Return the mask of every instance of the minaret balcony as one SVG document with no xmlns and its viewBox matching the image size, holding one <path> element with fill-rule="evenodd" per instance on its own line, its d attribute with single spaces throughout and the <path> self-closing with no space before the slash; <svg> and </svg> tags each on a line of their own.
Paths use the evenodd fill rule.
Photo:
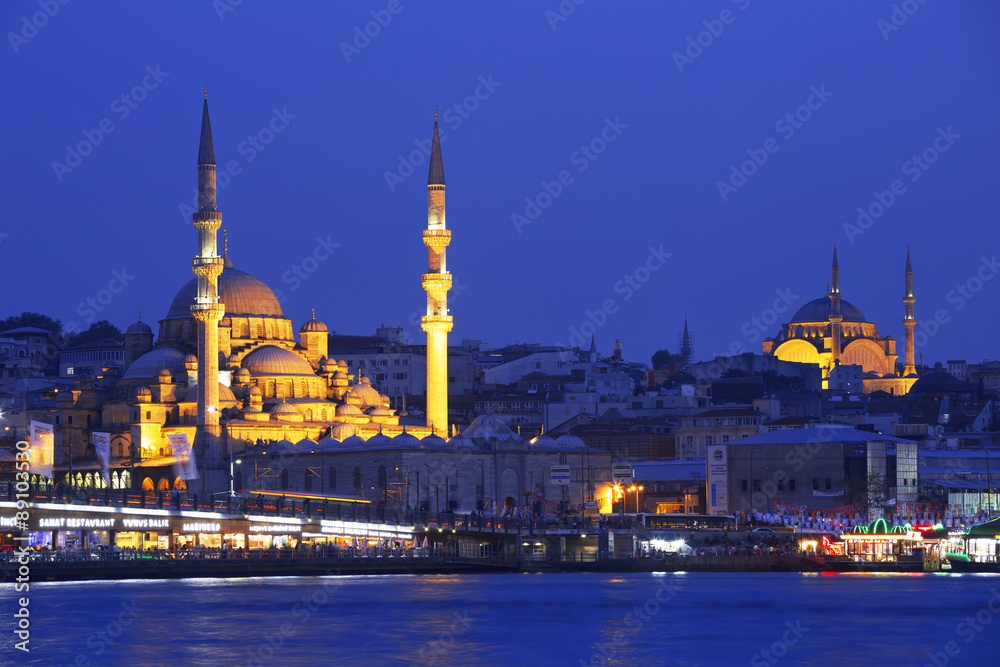
<svg viewBox="0 0 1000 667">
<path fill-rule="evenodd" d="M 422 316 L 421 321 L 422 330 L 428 333 L 448 333 L 453 328 L 453 318 L 449 315 L 432 315 L 428 316 Z"/>
<path fill-rule="evenodd" d="M 422 286 L 425 291 L 435 293 L 444 293 L 451 289 L 452 281 L 452 275 L 449 273 L 430 273 L 422 275 Z"/>
<path fill-rule="evenodd" d="M 209 231 L 216 230 L 221 226 L 222 218 L 222 214 L 218 211 L 196 211 L 192 216 L 195 228 L 200 231 Z"/>
<path fill-rule="evenodd" d="M 200 322 L 217 322 L 223 318 L 225 314 L 225 305 L 221 303 L 196 303 L 191 306 L 192 316 Z"/>
<path fill-rule="evenodd" d="M 450 243 L 451 235 L 451 231 L 446 229 L 429 229 L 423 231 L 423 241 L 426 246 L 436 248 L 446 248 Z"/>
<path fill-rule="evenodd" d="M 196 257 L 192 259 L 192 271 L 199 277 L 204 277 L 209 279 L 216 278 L 220 275 L 224 267 L 224 258 L 220 257 Z"/>
</svg>

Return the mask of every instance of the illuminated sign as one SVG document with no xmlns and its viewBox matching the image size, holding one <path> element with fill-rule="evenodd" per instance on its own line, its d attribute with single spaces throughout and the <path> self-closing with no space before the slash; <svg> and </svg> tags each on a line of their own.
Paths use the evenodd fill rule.
<svg viewBox="0 0 1000 667">
<path fill-rule="evenodd" d="M 112 518 L 105 519 L 61 518 L 40 518 L 38 522 L 39 528 L 63 529 L 98 528 L 105 529 L 110 528 L 114 528 L 116 519 Z"/>
<path fill-rule="evenodd" d="M 413 527 L 403 527 L 383 525 L 378 527 L 372 527 L 368 524 L 338 521 L 322 521 L 320 530 L 323 534 L 366 537 L 384 537 L 391 538 L 408 537 L 412 535 Z"/>
<path fill-rule="evenodd" d="M 221 527 L 221 523 L 185 523 L 182 527 L 183 532 L 214 533 L 220 532 Z"/>
<path fill-rule="evenodd" d="M 250 524 L 249 529 L 250 532 L 258 532 L 281 533 L 285 534 L 296 533 L 302 528 L 298 525 L 276 524 Z"/>
<path fill-rule="evenodd" d="M 168 519 L 123 519 L 122 524 L 124 528 L 144 529 L 161 528 L 170 528 L 170 523 Z"/>
</svg>

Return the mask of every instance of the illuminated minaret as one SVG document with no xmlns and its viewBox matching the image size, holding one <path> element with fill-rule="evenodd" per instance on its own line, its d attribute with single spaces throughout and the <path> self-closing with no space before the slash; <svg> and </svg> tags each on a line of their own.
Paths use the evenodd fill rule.
<svg viewBox="0 0 1000 667">
<path fill-rule="evenodd" d="M 905 295 L 903 299 L 905 310 L 903 323 L 905 328 L 905 366 L 903 372 L 904 377 L 915 374 L 914 328 L 915 324 L 914 313 L 913 278 L 909 247 L 908 246 L 905 273 Z"/>
<path fill-rule="evenodd" d="M 446 249 L 450 242 L 451 233 L 446 229 L 445 208 L 445 182 L 436 111 L 433 132 L 428 181 L 428 227 L 423 233 L 423 240 L 428 249 L 428 271 L 422 277 L 422 285 L 427 294 L 427 313 L 422 318 L 422 328 L 427 335 L 426 423 L 447 438 L 448 432 L 448 346 L 447 339 L 453 323 L 447 307 L 447 294 L 451 286 L 452 278 L 446 267 Z"/>
<path fill-rule="evenodd" d="M 842 318 L 840 304 L 841 296 L 839 286 L 839 263 L 835 243 L 834 248 L 831 271 L 832 271 L 832 287 L 829 295 L 831 300 L 831 312 L 829 320 L 831 327 L 831 344 L 832 366 L 836 366 L 840 359 L 841 353 L 841 328 Z"/>
<path fill-rule="evenodd" d="M 218 323 L 224 315 L 224 306 L 218 299 L 218 278 L 223 269 L 224 259 L 217 254 L 217 232 L 221 225 L 221 215 L 216 208 L 216 166 L 207 99 L 206 85 L 198 159 L 198 211 L 193 214 L 193 223 L 198 232 L 198 254 L 192 261 L 192 269 L 197 277 L 197 295 L 191 311 L 198 324 L 198 385 L 197 426 L 194 451 L 207 464 L 218 464 L 220 460 L 219 438 L 220 434 L 218 406 L 219 385 L 218 372 L 219 361 L 218 340 Z"/>
</svg>

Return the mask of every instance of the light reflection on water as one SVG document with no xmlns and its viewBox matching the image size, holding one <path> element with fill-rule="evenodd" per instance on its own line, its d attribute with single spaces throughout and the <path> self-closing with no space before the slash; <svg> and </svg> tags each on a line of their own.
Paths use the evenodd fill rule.
<svg viewBox="0 0 1000 667">
<path fill-rule="evenodd" d="M 995 576 L 943 575 L 661 573 L 628 575 L 581 574 L 303 577 L 56 583 L 31 586 L 32 664 L 226 665 L 377 664 L 498 665 L 563 664 L 670 665 L 747 664 L 788 635 L 790 625 L 801 629 L 794 643 L 778 647 L 783 663 L 823 665 L 922 664 L 954 640 L 961 652 L 950 664 L 995 664 L 995 633 L 1000 624 L 987 625 L 978 633 L 960 625 L 965 617 L 988 614 L 990 600 L 1000 611 L 1000 585 Z M 10 584 L 0 588 L 1 608 L 13 610 L 15 594 Z M 7 643 L 12 636 L 13 619 L 6 613 L 0 615 L 0 628 Z M 138 606 L 135 620 L 118 626 L 118 620 L 133 602 Z M 612 659 L 600 662 L 601 650 Z"/>
</svg>

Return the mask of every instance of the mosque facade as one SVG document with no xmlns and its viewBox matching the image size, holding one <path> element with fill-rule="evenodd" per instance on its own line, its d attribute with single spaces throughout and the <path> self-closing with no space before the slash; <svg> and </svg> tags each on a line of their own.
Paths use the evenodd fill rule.
<svg viewBox="0 0 1000 667">
<path fill-rule="evenodd" d="M 789 323 L 783 325 L 777 337 L 764 339 L 762 353 L 787 361 L 819 365 L 824 389 L 834 389 L 830 384 L 831 376 L 839 366 L 853 366 L 861 368 L 864 393 L 883 391 L 896 395 L 906 394 L 917 378 L 915 369 L 913 271 L 908 249 L 907 253 L 904 286 L 904 361 L 902 369 L 897 369 L 896 341 L 893 337 L 881 335 L 874 324 L 866 320 L 860 309 L 841 297 L 839 277 L 839 262 L 835 246 L 831 269 L 831 281 L 825 296 L 808 302 L 797 311 Z"/>
</svg>

